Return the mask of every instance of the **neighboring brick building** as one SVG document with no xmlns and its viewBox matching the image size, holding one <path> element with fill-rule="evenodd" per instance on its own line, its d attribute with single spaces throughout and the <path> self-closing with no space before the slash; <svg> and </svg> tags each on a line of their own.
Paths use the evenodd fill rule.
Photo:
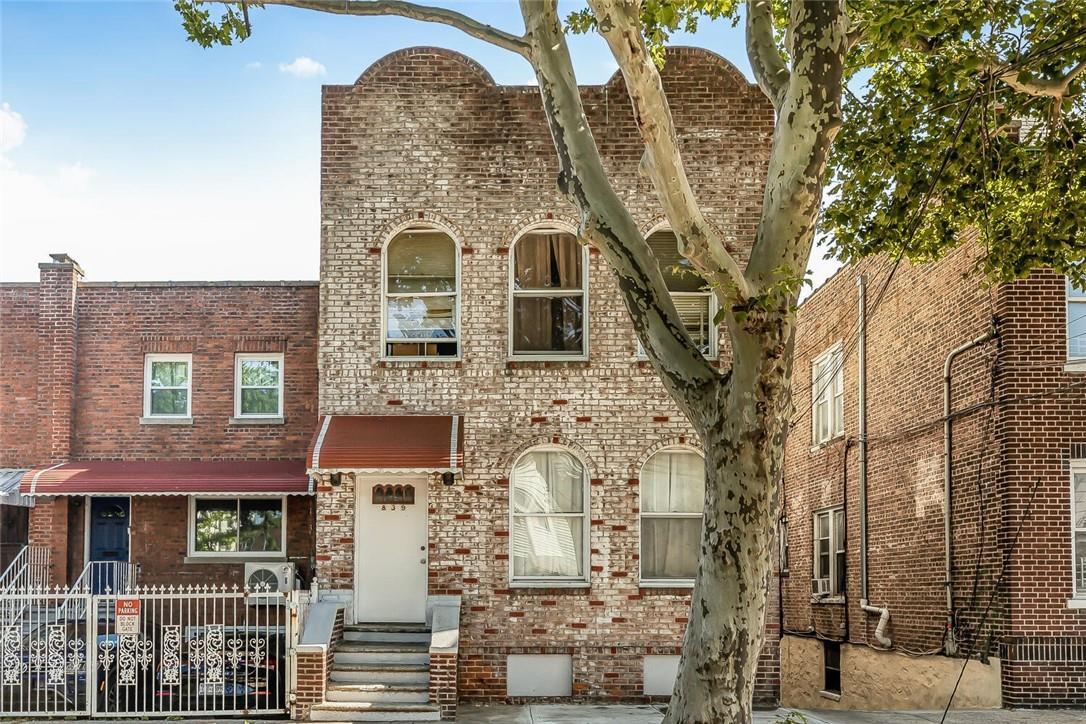
<svg viewBox="0 0 1086 724">
<path fill-rule="evenodd" d="M 292 561 L 305 581 L 312 572 L 312 500 L 302 459 L 316 420 L 317 286 L 315 282 L 102 283 L 82 281 L 82 269 L 66 255 L 54 255 L 54 262 L 40 264 L 40 283 L 0 284 L 0 468 L 36 468 L 22 478 L 23 493 L 36 492 L 28 542 L 52 547 L 52 583 L 71 584 L 84 570 L 85 559 L 130 562 L 138 566 L 140 584 L 241 583 L 244 561 Z M 283 403 L 279 414 L 250 417 L 235 402 L 236 370 L 264 361 L 281 371 L 282 382 L 263 389 Z M 196 541 L 197 518 L 232 518 L 236 528 L 217 541 Z M 151 392 L 152 368 L 158 386 L 163 374 L 175 375 L 176 389 Z M 258 516 L 261 524 L 247 527 L 237 517 Z"/>
<path fill-rule="evenodd" d="M 476 62 L 450 51 L 416 47 L 391 54 L 368 68 L 353 86 L 326 86 L 323 95 L 320 410 L 328 427 L 312 450 L 311 469 L 323 479 L 317 495 L 317 575 L 326 596 L 340 596 L 350 607 L 349 620 L 421 619 L 425 593 L 463 596 L 458 681 L 463 699 L 516 699 L 526 696 L 635 699 L 669 693 L 689 606 L 688 554 L 696 549 L 699 509 L 680 499 L 643 501 L 644 485 L 670 481 L 694 491 L 703 475 L 692 431 L 643 358 L 611 272 L 600 257 L 577 246 L 575 212 L 556 187 L 557 161 L 535 87 L 498 86 Z M 744 252 L 758 221 L 774 117 L 767 98 L 726 61 L 704 50 L 670 49 L 663 74 L 693 184 L 708 216 Z M 581 88 L 586 112 L 616 187 L 647 234 L 662 218 L 651 184 L 637 173 L 643 148 L 618 74 L 603 86 Z M 772 608 L 756 698 L 764 702 L 777 699 L 775 612 Z M 386 507 L 383 484 L 412 484 L 428 508 L 415 515 L 403 504 Z M 705 333 L 711 301 L 690 290 L 681 305 L 696 336 Z M 389 416 L 432 416 L 428 432 L 393 433 Z M 435 458 L 420 468 L 416 445 L 395 442 L 419 435 L 436 444 Z M 381 455 L 346 448 L 363 434 L 389 448 Z M 674 255 L 674 242 L 658 235 L 659 249 Z M 707 350 L 717 347 L 715 328 L 705 335 Z M 523 507 L 511 514 L 511 498 Z"/>
<path fill-rule="evenodd" d="M 787 569 L 782 578 L 782 703 L 825 708 L 940 708 L 945 705 L 967 655 L 973 656 L 954 700 L 955 706 L 1086 706 L 1086 533 L 1086 396 L 1081 375 L 1086 371 L 1083 319 L 1086 305 L 1069 299 L 1064 278 L 1040 271 L 1014 284 L 986 287 L 975 271 L 979 247 L 968 242 L 937 264 L 898 266 L 880 256 L 843 269 L 800 307 L 794 373 L 795 421 L 786 452 L 782 516 L 787 530 Z M 867 600 L 872 612 L 862 610 L 862 437 L 860 426 L 859 276 L 866 280 Z M 944 366 L 951 350 L 974 340 L 951 364 L 951 487 L 952 615 L 948 617 L 944 548 Z M 882 612 L 890 614 L 882 634 L 891 642 L 891 653 L 875 634 Z M 812 558 L 813 539 L 820 539 L 818 561 Z"/>
</svg>

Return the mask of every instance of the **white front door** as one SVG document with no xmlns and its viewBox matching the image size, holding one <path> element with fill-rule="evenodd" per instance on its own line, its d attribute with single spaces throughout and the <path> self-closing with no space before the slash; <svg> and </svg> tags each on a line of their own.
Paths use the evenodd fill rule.
<svg viewBox="0 0 1086 724">
<path fill-rule="evenodd" d="M 357 481 L 355 556 L 355 622 L 424 622 L 428 575 L 427 506 L 427 479 L 396 476 L 359 477 Z M 408 485 L 413 489 L 413 503 L 406 492 Z"/>
</svg>

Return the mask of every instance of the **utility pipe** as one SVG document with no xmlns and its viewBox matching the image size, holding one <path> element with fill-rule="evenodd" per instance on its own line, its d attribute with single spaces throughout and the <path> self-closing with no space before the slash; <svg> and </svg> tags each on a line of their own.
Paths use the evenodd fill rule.
<svg viewBox="0 0 1086 724">
<path fill-rule="evenodd" d="M 867 562 L 868 542 L 867 487 L 867 450 L 868 446 L 866 408 L 866 342 L 867 320 L 866 297 L 866 278 L 862 274 L 857 278 L 858 296 L 858 336 L 857 340 L 858 384 L 858 443 L 860 530 L 860 561 L 861 595 L 860 606 L 862 611 L 880 616 L 874 635 L 879 644 L 886 648 L 892 648 L 892 641 L 885 632 L 890 619 L 890 612 L 888 608 L 871 606 L 868 599 L 868 567 Z"/>
<path fill-rule="evenodd" d="M 985 344 L 998 337 L 998 332 L 991 327 L 986 333 L 957 347 L 947 355 L 944 366 L 943 381 L 944 457 L 944 559 L 946 614 L 946 636 L 944 642 L 944 653 L 951 656 L 957 653 L 957 642 L 955 636 L 955 617 L 952 578 L 952 452 L 952 367 L 956 358 L 967 351 Z"/>
</svg>

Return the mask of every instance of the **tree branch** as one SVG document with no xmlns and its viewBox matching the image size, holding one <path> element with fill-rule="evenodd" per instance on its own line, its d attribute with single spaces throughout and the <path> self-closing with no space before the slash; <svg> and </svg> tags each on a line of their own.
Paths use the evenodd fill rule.
<svg viewBox="0 0 1086 724">
<path fill-rule="evenodd" d="M 526 57 L 529 49 L 526 39 L 480 22 L 464 14 L 444 8 L 428 6 L 400 0 L 260 0 L 261 5 L 279 5 L 343 15 L 373 16 L 382 15 L 400 16 L 426 22 L 444 24 L 458 29 L 471 36 Z M 202 3 L 233 4 L 234 0 L 197 0 Z"/>
<path fill-rule="evenodd" d="M 746 39 L 747 52 L 757 82 L 773 103 L 775 108 L 780 108 L 789 83 L 790 74 L 774 38 L 774 27 L 772 11 L 772 0 L 747 0 Z"/>
<path fill-rule="evenodd" d="M 634 116 L 646 148 L 641 166 L 652 181 L 669 222 L 679 241 L 679 251 L 711 286 L 726 306 L 751 296 L 751 288 L 736 258 L 728 251 L 724 242 L 706 220 L 695 197 L 682 160 L 676 130 L 659 72 L 644 41 L 637 4 L 622 0 L 589 0 L 600 32 L 607 42 L 622 72 L 634 110 Z"/>
<path fill-rule="evenodd" d="M 628 209 L 615 191 L 606 172 L 585 113 L 555 0 L 521 0 L 521 7 L 543 105 L 559 161 L 559 185 L 581 213 L 581 236 L 599 249 L 613 271 L 643 348 L 667 389 L 692 420 L 698 419 L 706 394 L 721 378 L 690 338 L 668 292 L 659 266 Z"/>
<path fill-rule="evenodd" d="M 1010 71 L 999 74 L 994 67 L 989 70 L 995 72 L 997 77 L 1014 90 L 1031 96 L 1061 99 L 1068 95 L 1070 85 L 1086 68 L 1086 60 L 1083 60 L 1065 75 L 1057 79 L 1021 80 L 1021 71 Z"/>
</svg>

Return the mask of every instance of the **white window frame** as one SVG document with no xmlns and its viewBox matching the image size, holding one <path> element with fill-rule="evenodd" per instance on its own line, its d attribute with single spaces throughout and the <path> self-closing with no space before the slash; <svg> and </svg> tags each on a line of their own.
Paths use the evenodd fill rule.
<svg viewBox="0 0 1086 724">
<path fill-rule="evenodd" d="M 779 539 L 779 566 L 781 574 L 788 574 L 790 563 L 790 545 L 788 535 L 789 520 L 783 516 L 779 521 L 778 533 Z"/>
<path fill-rule="evenodd" d="M 814 359 L 811 364 L 811 414 L 812 446 L 819 447 L 844 435 L 844 362 L 842 342 L 837 342 Z M 830 425 L 826 435 L 820 438 L 818 428 L 819 406 L 824 403 L 830 405 Z M 816 371 L 827 363 L 833 364 L 834 357 L 839 358 L 832 380 L 824 382 Z M 837 398 L 840 398 L 840 416 L 835 416 Z"/>
<path fill-rule="evenodd" d="M 144 417 L 156 419 L 190 419 L 193 415 L 192 403 L 193 365 L 191 353 L 179 354 L 148 353 L 143 356 L 145 360 L 144 369 Z M 186 362 L 188 366 L 187 384 L 183 387 L 157 388 L 158 389 L 185 389 L 187 393 L 186 407 L 187 411 L 185 414 L 173 414 L 151 413 L 151 371 L 153 362 Z"/>
<path fill-rule="evenodd" d="M 425 361 L 430 362 L 456 362 L 462 359 L 463 347 L 461 317 L 462 249 L 460 241 L 448 228 L 431 223 L 414 223 L 400 227 L 388 236 L 384 242 L 381 253 L 380 285 L 381 295 L 380 345 L 379 356 L 382 361 L 397 362 Z M 446 292 L 394 293 L 388 292 L 388 249 L 395 240 L 406 232 L 434 232 L 445 235 L 452 241 L 455 251 L 455 292 Z M 455 338 L 431 338 L 423 340 L 399 339 L 389 339 L 387 335 L 388 309 L 388 301 L 389 297 L 454 297 L 454 314 Z M 421 344 L 440 342 L 455 342 L 457 352 L 455 356 L 423 355 L 387 355 L 388 344 L 400 343 Z"/>
<path fill-rule="evenodd" d="M 1086 474 L 1086 459 L 1072 459 L 1070 463 L 1070 475 L 1069 479 L 1070 487 L 1070 525 L 1072 593 L 1072 598 L 1069 604 L 1075 608 L 1086 608 L 1086 585 L 1079 585 L 1086 582 L 1080 581 L 1080 562 L 1076 558 L 1076 535 L 1081 532 L 1086 534 L 1086 528 L 1076 528 L 1077 517 L 1075 491 L 1075 474 Z M 1082 558 L 1086 561 L 1086 550 Z M 1082 562 L 1081 566 L 1086 567 L 1086 562 Z M 1086 570 L 1081 574 L 1086 578 Z"/>
<path fill-rule="evenodd" d="M 685 518 L 701 518 L 704 526 L 704 510 L 700 513 L 645 513 L 643 495 L 645 466 L 657 455 L 663 453 L 683 453 L 692 454 L 700 458 L 704 466 L 704 457 L 701 451 L 689 446 L 674 445 L 656 451 L 645 460 L 641 467 L 638 480 L 638 503 L 639 507 L 638 524 L 638 578 L 640 587 L 650 588 L 657 587 L 680 588 L 692 588 L 695 582 L 694 578 L 644 578 L 641 568 L 643 557 L 641 547 L 643 541 L 641 521 L 645 518 L 666 518 L 670 519 Z M 698 554 L 700 556 L 700 547 Z"/>
<path fill-rule="evenodd" d="M 550 444 L 533 446 L 522 451 L 513 462 L 509 477 L 508 502 L 509 545 L 508 566 L 508 578 L 511 588 L 530 588 L 534 587 L 555 588 L 568 587 L 577 588 L 590 586 L 591 566 L 590 527 L 591 520 L 590 509 L 590 477 L 586 461 L 574 450 L 563 445 Z M 581 517 L 583 521 L 582 528 L 582 550 L 583 572 L 581 576 L 560 577 L 546 576 L 515 576 L 513 543 L 515 534 L 515 519 L 519 517 Z M 514 512 L 515 472 L 522 458 L 531 452 L 564 452 L 572 456 L 582 464 L 582 490 L 583 496 L 581 513 L 570 513 L 520 514 Z"/>
<path fill-rule="evenodd" d="M 234 396 L 235 400 L 234 413 L 235 418 L 252 418 L 263 419 L 283 417 L 284 403 L 284 382 L 285 362 L 283 353 L 235 353 L 235 379 Z M 242 365 L 244 361 L 255 361 L 275 361 L 279 364 L 278 387 L 278 410 L 274 413 L 244 413 L 242 409 Z M 249 386 L 258 389 L 266 389 L 266 386 Z"/>
<path fill-rule="evenodd" d="M 587 246 L 579 241 L 577 231 L 572 228 L 550 222 L 526 228 L 509 246 L 508 257 L 507 344 L 509 359 L 519 361 L 585 361 L 589 359 L 590 331 L 590 254 Z M 580 353 L 563 354 L 559 353 L 519 352 L 515 351 L 514 330 L 514 298 L 519 297 L 539 297 L 550 298 L 563 296 L 583 296 L 583 312 L 582 349 Z M 582 258 L 582 277 L 580 293 L 560 290 L 517 290 L 515 286 L 515 260 L 516 246 L 519 241 L 530 235 L 556 233 L 572 235 L 581 248 Z"/>
<path fill-rule="evenodd" d="M 194 495 L 189 497 L 187 531 L 187 556 L 195 558 L 240 558 L 265 559 L 285 559 L 288 545 L 287 531 L 288 527 L 288 496 L 266 495 L 239 496 L 233 495 Z M 199 500 L 221 501 L 230 500 L 240 505 L 240 500 L 280 501 L 282 508 L 281 536 L 282 544 L 282 551 L 196 551 L 195 546 L 196 504 Z"/>
<path fill-rule="evenodd" d="M 1086 317 L 1086 290 L 1075 290 L 1079 293 L 1071 293 L 1074 288 L 1070 280 L 1065 278 L 1064 290 L 1065 294 L 1065 353 L 1068 365 L 1076 369 L 1086 370 L 1086 355 L 1080 355 L 1072 356 L 1071 351 L 1071 322 Z"/>
<path fill-rule="evenodd" d="M 703 356 L 709 360 L 717 360 L 719 356 L 720 327 L 715 321 L 719 308 L 719 301 L 716 295 L 710 290 L 702 292 L 675 292 L 668 290 L 669 295 L 673 298 L 680 297 L 708 297 L 709 330 L 711 337 L 708 352 Z M 648 357 L 640 340 L 635 337 L 636 347 L 636 359 L 647 361 Z M 668 232 L 672 231 L 668 225 L 664 224 L 651 229 L 645 236 L 646 244 L 651 236 L 660 232 Z"/>
<path fill-rule="evenodd" d="M 834 542 L 837 537 L 838 513 L 842 518 L 841 524 L 845 525 L 843 506 L 838 505 L 818 510 L 813 513 L 812 520 L 812 580 L 822 580 L 828 577 L 819 575 L 819 563 L 818 542 L 823 539 L 817 537 L 818 531 L 818 519 L 822 516 L 828 516 L 829 523 L 827 527 L 829 538 L 829 564 L 827 593 L 824 598 L 838 598 L 844 595 L 845 591 L 837 589 L 837 557 L 839 553 L 844 553 L 847 558 L 847 541 L 843 535 L 840 537 L 845 548 L 839 549 L 835 548 Z M 818 594 L 814 594 L 812 589 L 812 597 L 819 598 Z"/>
</svg>

